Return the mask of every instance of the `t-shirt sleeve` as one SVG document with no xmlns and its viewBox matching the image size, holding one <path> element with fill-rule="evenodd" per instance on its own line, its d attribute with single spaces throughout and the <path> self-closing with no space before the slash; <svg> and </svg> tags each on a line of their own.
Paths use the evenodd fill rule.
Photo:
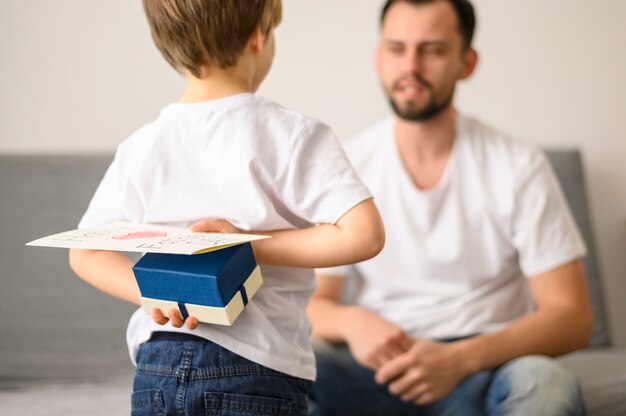
<svg viewBox="0 0 626 416">
<path fill-rule="evenodd" d="M 292 156 L 286 171 L 283 187 L 283 200 L 291 211 L 302 219 L 314 224 L 329 223 L 334 224 L 350 209 L 361 202 L 372 197 L 365 185 L 361 181 L 331 129 L 322 123 L 318 122 L 313 122 L 300 133 L 294 144 Z"/>
<path fill-rule="evenodd" d="M 131 172 L 125 167 L 123 147 L 119 147 L 114 159 L 106 172 L 90 202 L 87 209 L 78 225 L 79 229 L 94 227 L 118 221 L 141 222 L 143 215 L 143 210 L 139 196 L 132 184 L 130 178 Z"/>
<path fill-rule="evenodd" d="M 515 186 L 515 191 L 512 221 L 513 243 L 518 252 L 520 266 L 523 273 L 529 277 L 542 273 L 576 259 L 583 257 L 586 253 L 585 245 L 554 173 L 545 156 L 537 150 L 530 158 L 528 165 L 523 169 Z"/>
</svg>

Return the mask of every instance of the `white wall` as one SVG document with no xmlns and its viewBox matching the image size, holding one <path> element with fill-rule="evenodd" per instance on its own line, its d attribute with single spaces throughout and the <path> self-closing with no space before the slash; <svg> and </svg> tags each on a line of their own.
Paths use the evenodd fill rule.
<svg viewBox="0 0 626 416">
<path fill-rule="evenodd" d="M 626 1 L 620 0 L 496 0 L 475 0 L 480 22 L 476 41 L 482 60 L 475 76 L 459 88 L 458 107 L 520 138 L 548 147 L 579 147 L 583 151 L 593 219 L 614 337 L 620 345 L 626 345 L 626 301 L 626 162 L 626 106 L 621 102 L 626 95 L 626 52 Z M 164 104 L 176 99 L 184 82 L 165 64 L 151 42 L 139 0 L 88 1 L 84 0 L 0 0 L 0 153 L 79 153 L 112 152 L 118 143 L 141 124 L 153 118 Z M 388 112 L 373 67 L 373 50 L 377 40 L 377 18 L 381 0 L 284 0 L 285 18 L 277 33 L 278 50 L 274 67 L 260 93 L 329 123 L 342 138 L 354 133 Z"/>
</svg>

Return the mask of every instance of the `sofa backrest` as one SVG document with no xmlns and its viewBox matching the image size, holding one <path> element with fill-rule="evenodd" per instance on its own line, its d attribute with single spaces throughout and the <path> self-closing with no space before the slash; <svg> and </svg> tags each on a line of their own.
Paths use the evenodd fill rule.
<svg viewBox="0 0 626 416">
<path fill-rule="evenodd" d="M 580 152 L 576 149 L 568 150 L 547 150 L 546 154 L 558 178 L 572 212 L 587 246 L 588 252 L 584 260 L 586 275 L 591 298 L 594 316 L 594 332 L 589 346 L 601 346 L 610 344 L 610 335 L 607 323 L 603 292 L 602 291 L 601 276 L 598 263 L 588 207 L 588 202 L 585 184 L 585 180 Z"/>
<path fill-rule="evenodd" d="M 125 328 L 134 306 L 101 293 L 75 276 L 68 265 L 67 250 L 23 246 L 26 242 L 47 235 L 75 228 L 91 197 L 111 160 L 111 156 L 14 156 L 2 155 L 0 162 L 0 317 L 0 379 L 37 378 L 80 378 L 88 376 L 104 376 L 132 372 L 125 342 Z"/>
<path fill-rule="evenodd" d="M 91 197 L 111 160 L 111 156 L 22 156 L 0 155 L 0 317 L 0 379 L 18 378 L 106 376 L 129 371 L 130 367 L 125 341 L 125 328 L 134 306 L 101 293 L 76 277 L 67 264 L 67 250 L 23 246 L 27 242 L 46 235 L 75 228 Z M 610 341 L 607 325 L 600 278 L 588 211 L 580 153 L 575 150 L 551 150 L 546 153 L 556 173 L 588 247 L 585 266 L 594 309 L 594 333 L 591 346 L 607 345 Z"/>
</svg>

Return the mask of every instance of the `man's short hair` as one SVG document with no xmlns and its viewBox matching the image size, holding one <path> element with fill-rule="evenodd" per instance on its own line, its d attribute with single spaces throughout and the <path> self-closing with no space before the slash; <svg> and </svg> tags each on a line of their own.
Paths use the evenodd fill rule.
<svg viewBox="0 0 626 416">
<path fill-rule="evenodd" d="M 254 31 L 259 26 L 265 36 L 280 23 L 282 12 L 281 0 L 143 0 L 143 5 L 151 30 L 153 40 L 165 59 L 178 71 L 187 70 L 200 79 L 202 75 L 202 66 L 215 65 L 224 68 L 234 66 Z"/>
<path fill-rule="evenodd" d="M 473 5 L 467 0 L 443 0 L 449 2 L 453 7 L 457 15 L 459 23 L 459 31 L 463 39 L 463 44 L 465 50 L 471 47 L 476 23 L 476 18 Z M 381 27 L 388 10 L 393 4 L 400 2 L 404 2 L 416 5 L 430 3 L 442 0 L 388 0 L 383 7 L 380 18 Z"/>
</svg>

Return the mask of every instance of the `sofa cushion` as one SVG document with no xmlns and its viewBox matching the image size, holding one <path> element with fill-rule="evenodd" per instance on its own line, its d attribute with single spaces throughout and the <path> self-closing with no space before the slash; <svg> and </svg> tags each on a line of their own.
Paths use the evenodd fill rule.
<svg viewBox="0 0 626 416">
<path fill-rule="evenodd" d="M 626 348 L 612 347 L 598 347 L 579 351 L 560 358 L 559 361 L 575 375 L 580 382 L 584 399 L 587 406 L 588 416 L 621 416 L 626 415 Z"/>
</svg>

